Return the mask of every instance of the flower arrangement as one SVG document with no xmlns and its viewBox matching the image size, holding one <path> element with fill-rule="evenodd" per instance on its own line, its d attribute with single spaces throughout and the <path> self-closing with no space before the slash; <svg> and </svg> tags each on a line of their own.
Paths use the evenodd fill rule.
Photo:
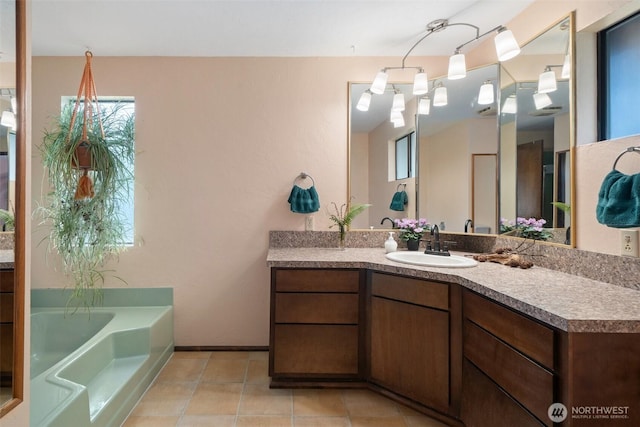
<svg viewBox="0 0 640 427">
<path fill-rule="evenodd" d="M 330 214 L 329 219 L 335 223 L 329 227 L 337 226 L 339 230 L 340 247 L 344 249 L 344 243 L 346 232 L 354 218 L 371 205 L 369 204 L 355 204 L 351 205 L 347 208 L 346 204 L 341 205 L 338 209 L 336 202 L 332 202 L 332 204 L 336 214 Z"/>
<path fill-rule="evenodd" d="M 547 221 L 543 219 L 537 219 L 533 217 L 529 218 L 518 217 L 515 222 L 501 218 L 500 229 L 500 233 L 506 233 L 514 231 L 516 236 L 535 240 L 542 240 L 546 241 L 552 237 L 552 233 L 547 229 L 543 228 Z"/>
<path fill-rule="evenodd" d="M 419 240 L 425 233 L 430 231 L 430 227 L 428 222 L 425 218 L 416 219 L 404 218 L 402 219 L 395 219 L 394 222 L 395 226 L 400 230 L 399 238 L 405 241 L 412 240 Z"/>
</svg>

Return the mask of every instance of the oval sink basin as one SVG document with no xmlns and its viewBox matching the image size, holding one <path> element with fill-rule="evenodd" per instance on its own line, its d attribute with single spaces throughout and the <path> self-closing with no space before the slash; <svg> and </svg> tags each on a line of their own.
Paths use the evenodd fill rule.
<svg viewBox="0 0 640 427">
<path fill-rule="evenodd" d="M 479 263 L 471 258 L 455 255 L 445 256 L 426 254 L 420 251 L 399 251 L 386 254 L 387 258 L 393 261 L 409 264 L 422 266 L 433 267 L 460 268 L 466 268 L 475 266 Z"/>
</svg>

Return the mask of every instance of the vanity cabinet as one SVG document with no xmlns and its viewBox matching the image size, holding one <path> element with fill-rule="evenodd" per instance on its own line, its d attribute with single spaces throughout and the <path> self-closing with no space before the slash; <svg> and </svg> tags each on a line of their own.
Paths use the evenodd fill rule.
<svg viewBox="0 0 640 427">
<path fill-rule="evenodd" d="M 0 272 L 0 387 L 10 386 L 12 381 L 13 360 L 14 302 L 14 269 L 1 269 Z"/>
<path fill-rule="evenodd" d="M 451 289 L 458 289 L 456 285 L 372 272 L 370 282 L 369 338 L 370 342 L 369 379 L 372 383 L 441 413 L 450 415 L 456 411 L 459 370 L 458 358 L 452 358 L 452 347 L 459 341 L 450 333 L 457 330 L 458 321 L 452 313 L 458 305 L 451 306 Z"/>
<path fill-rule="evenodd" d="M 297 269 L 273 268 L 271 274 L 271 314 L 269 371 L 273 387 L 280 381 L 307 381 L 356 380 L 361 379 L 364 365 L 362 351 L 363 335 L 362 331 L 363 315 L 361 290 L 364 286 L 364 271 L 357 269 Z"/>
</svg>

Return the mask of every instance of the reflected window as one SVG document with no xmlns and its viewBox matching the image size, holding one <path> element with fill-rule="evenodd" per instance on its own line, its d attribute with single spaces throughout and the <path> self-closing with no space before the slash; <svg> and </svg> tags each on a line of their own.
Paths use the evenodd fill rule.
<svg viewBox="0 0 640 427">
<path fill-rule="evenodd" d="M 598 70 L 599 136 L 599 140 L 607 140 L 631 135 L 640 134 L 640 123 L 637 119 L 637 104 L 640 97 L 640 83 L 637 77 L 637 71 L 640 66 L 640 51 L 637 47 L 640 43 L 640 12 L 598 33 Z"/>
<path fill-rule="evenodd" d="M 415 132 L 412 132 L 400 138 L 395 141 L 395 169 L 396 167 L 395 179 L 397 180 L 415 177 L 416 163 L 416 139 Z"/>
</svg>

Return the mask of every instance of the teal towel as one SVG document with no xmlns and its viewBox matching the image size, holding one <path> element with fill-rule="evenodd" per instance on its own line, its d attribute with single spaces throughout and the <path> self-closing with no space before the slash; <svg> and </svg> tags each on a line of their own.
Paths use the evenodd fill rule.
<svg viewBox="0 0 640 427">
<path fill-rule="evenodd" d="M 406 191 L 397 191 L 393 196 L 390 206 L 390 209 L 396 211 L 404 211 L 404 207 L 408 202 L 408 197 Z"/>
<path fill-rule="evenodd" d="M 614 169 L 607 174 L 600 188 L 596 212 L 598 222 L 607 226 L 617 228 L 640 227 L 640 174 L 630 175 L 626 175 Z"/>
<path fill-rule="evenodd" d="M 290 204 L 290 211 L 298 213 L 312 213 L 319 210 L 320 206 L 318 194 L 314 186 L 304 189 L 296 185 L 294 185 L 289 196 L 288 201 Z"/>
</svg>

